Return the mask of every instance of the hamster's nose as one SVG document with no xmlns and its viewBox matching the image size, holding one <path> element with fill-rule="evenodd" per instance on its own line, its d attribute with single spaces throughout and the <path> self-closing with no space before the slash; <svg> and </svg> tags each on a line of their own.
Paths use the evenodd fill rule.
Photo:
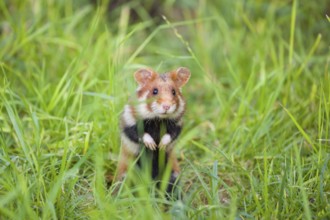
<svg viewBox="0 0 330 220">
<path fill-rule="evenodd" d="M 163 109 L 166 111 L 170 109 L 170 105 L 163 105 Z"/>
</svg>

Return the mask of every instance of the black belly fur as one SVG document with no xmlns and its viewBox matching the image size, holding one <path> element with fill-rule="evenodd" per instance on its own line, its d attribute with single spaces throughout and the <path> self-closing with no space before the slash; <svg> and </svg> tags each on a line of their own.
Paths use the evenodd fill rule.
<svg viewBox="0 0 330 220">
<path fill-rule="evenodd" d="M 151 165 L 152 178 L 154 179 L 157 178 L 161 171 L 162 170 L 164 169 L 167 163 L 168 159 L 168 155 L 166 152 L 164 163 L 163 165 L 164 167 L 160 167 L 160 152 L 158 147 L 157 146 L 156 150 L 151 150 L 147 148 L 146 147 L 138 162 L 139 167 L 140 166 L 144 163 Z M 161 135 L 165 134 L 161 134 L 162 126 L 164 127 L 164 132 L 167 132 L 167 126 L 169 123 L 167 119 L 160 119 L 155 119 L 143 120 L 144 130 L 144 132 L 148 133 L 153 139 L 157 145 L 158 146 L 160 142 Z"/>
<path fill-rule="evenodd" d="M 163 151 L 159 151 L 159 149 L 157 146 L 156 150 L 151 150 L 145 147 L 137 162 L 137 163 L 140 168 L 144 169 L 145 166 L 151 168 L 151 175 L 152 179 L 156 179 L 161 180 L 162 176 L 168 162 L 168 157 L 169 157 L 168 153 Z M 166 119 L 153 119 L 151 120 L 144 120 L 143 123 L 144 132 L 148 133 L 153 139 L 157 145 L 159 145 L 161 136 L 164 135 L 162 132 L 170 134 L 172 141 L 177 138 L 181 131 L 181 126 L 177 125 L 175 121 Z M 166 190 L 168 194 L 173 194 L 173 187 L 175 187 L 176 177 L 172 169 L 168 186 Z M 160 165 L 160 156 L 165 156 L 163 161 L 164 163 Z"/>
<path fill-rule="evenodd" d="M 153 119 L 151 120 L 144 120 L 143 122 L 144 128 L 144 132 L 150 134 L 150 135 L 153 139 L 157 145 L 159 145 L 160 139 L 161 126 L 165 126 L 164 120 L 157 119 Z"/>
</svg>

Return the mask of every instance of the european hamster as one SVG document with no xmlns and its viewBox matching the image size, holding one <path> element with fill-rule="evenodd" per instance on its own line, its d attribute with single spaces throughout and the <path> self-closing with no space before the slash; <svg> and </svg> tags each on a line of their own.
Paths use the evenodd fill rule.
<svg viewBox="0 0 330 220">
<path fill-rule="evenodd" d="M 182 118 L 185 112 L 186 105 L 181 89 L 188 81 L 191 75 L 189 69 L 181 67 L 176 70 L 161 74 L 156 73 L 153 69 L 140 69 L 134 73 L 134 77 L 138 85 L 135 98 L 129 104 L 125 105 L 120 119 L 121 135 L 122 144 L 120 157 L 117 170 L 117 180 L 121 180 L 125 176 L 127 169 L 129 160 L 138 157 L 143 147 L 145 147 L 151 162 L 152 172 L 151 176 L 154 180 L 158 175 L 160 171 L 159 164 L 159 151 L 165 151 L 165 163 L 171 163 L 172 170 L 167 191 L 170 192 L 180 172 L 179 164 L 173 152 L 174 143 L 181 132 L 183 124 Z"/>
</svg>

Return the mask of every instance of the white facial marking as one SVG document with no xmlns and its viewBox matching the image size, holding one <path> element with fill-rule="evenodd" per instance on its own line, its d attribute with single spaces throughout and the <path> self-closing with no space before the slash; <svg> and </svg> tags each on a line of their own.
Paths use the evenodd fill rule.
<svg viewBox="0 0 330 220">
<path fill-rule="evenodd" d="M 142 96 L 138 98 L 139 104 L 137 104 L 137 109 L 136 107 L 137 112 L 140 117 L 145 119 L 152 118 L 156 117 L 157 116 L 153 113 L 155 112 L 150 112 L 148 109 L 147 103 L 145 102 L 149 93 L 149 91 L 146 91 Z"/>
<path fill-rule="evenodd" d="M 142 96 L 138 98 L 138 102 L 139 100 L 141 102 L 146 100 L 149 93 L 149 91 L 146 91 L 145 94 L 144 92 Z"/>
<path fill-rule="evenodd" d="M 156 117 L 156 116 L 152 111 L 151 113 L 148 109 L 148 107 L 146 103 L 140 103 L 139 105 L 138 103 L 137 109 L 139 116 L 144 119 L 147 119 Z"/>
</svg>

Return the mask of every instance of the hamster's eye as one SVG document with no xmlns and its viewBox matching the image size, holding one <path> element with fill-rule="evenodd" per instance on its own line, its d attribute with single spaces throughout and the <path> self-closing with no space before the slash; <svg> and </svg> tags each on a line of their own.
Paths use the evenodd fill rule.
<svg viewBox="0 0 330 220">
<path fill-rule="evenodd" d="M 153 95 L 157 95 L 158 94 L 158 90 L 159 89 L 155 88 L 153 90 Z"/>
<path fill-rule="evenodd" d="M 174 97 L 176 94 L 176 93 L 175 89 L 172 89 L 172 93 Z"/>
</svg>

